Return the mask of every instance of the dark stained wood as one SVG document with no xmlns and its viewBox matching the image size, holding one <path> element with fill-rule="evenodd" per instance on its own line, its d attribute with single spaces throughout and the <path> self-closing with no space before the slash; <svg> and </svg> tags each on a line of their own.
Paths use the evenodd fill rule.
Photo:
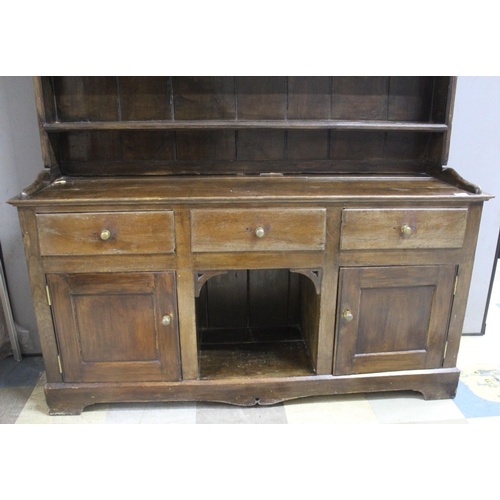
<svg viewBox="0 0 500 500">
<path fill-rule="evenodd" d="M 288 77 L 288 101 L 287 118 L 290 120 L 315 120 L 327 120 L 331 118 L 331 77 L 305 77 Z"/>
<path fill-rule="evenodd" d="M 58 119 L 62 122 L 69 121 L 113 121 L 118 119 L 119 113 L 117 86 L 117 81 L 116 77 L 105 77 L 85 76 L 81 77 L 73 76 L 67 77 L 54 77 L 53 81 L 56 106 Z"/>
<path fill-rule="evenodd" d="M 236 119 L 236 106 L 234 77 L 173 77 L 174 107 L 174 115 L 176 120 L 183 120 L 232 119 Z"/>
<path fill-rule="evenodd" d="M 172 114 L 170 100 L 170 78 L 163 76 L 150 77 L 146 78 L 142 77 L 123 77 L 118 77 L 118 82 L 120 105 L 120 118 L 124 121 L 157 120 L 166 120 L 171 119 Z"/>
<path fill-rule="evenodd" d="M 286 118 L 286 95 L 285 91 L 286 77 L 235 77 L 237 101 L 237 118 L 245 120 L 279 120 Z"/>
<path fill-rule="evenodd" d="M 218 131 L 182 131 L 176 132 L 176 137 L 177 159 L 182 160 L 232 160 L 236 159 L 236 153 L 235 132 L 226 130 Z"/>
<path fill-rule="evenodd" d="M 332 131 L 330 142 L 330 158 L 337 160 L 353 160 L 382 159 L 387 160 L 390 155 L 390 151 L 385 151 L 385 146 L 387 133 L 380 131 L 375 132 L 357 131 L 353 133 L 349 133 L 344 131 Z"/>
<path fill-rule="evenodd" d="M 285 132 L 278 130 L 239 130 L 237 133 L 237 160 L 281 160 L 285 158 Z"/>
<path fill-rule="evenodd" d="M 228 380 L 239 377 L 254 378 L 289 376 L 307 376 L 313 373 L 310 360 L 304 342 L 293 341 L 289 342 L 270 343 L 270 342 L 206 346 L 201 352 L 200 361 L 200 379 L 223 379 Z"/>
<path fill-rule="evenodd" d="M 138 198 L 144 203 L 158 204 L 173 203 L 195 204 L 204 203 L 260 203 L 271 202 L 275 204 L 296 202 L 311 203 L 381 202 L 388 203 L 445 202 L 460 203 L 464 206 L 473 201 L 483 201 L 493 197 L 483 192 L 471 198 L 470 193 L 429 176 L 386 176 L 340 175 L 334 176 L 237 177 L 143 178 L 102 178 L 98 180 L 81 178 L 68 178 L 64 184 L 53 184 L 37 194 L 36 198 L 9 200 L 13 205 L 50 205 L 54 207 L 65 204 L 95 206 L 101 206 L 111 204 L 128 204 L 136 206 Z"/>
<path fill-rule="evenodd" d="M 434 85 L 434 77 L 421 77 L 419 78 L 409 77 L 394 76 L 390 78 L 390 84 L 388 120 L 396 120 L 424 122 L 428 122 L 431 116 L 432 102 L 432 93 Z"/>
<path fill-rule="evenodd" d="M 260 379 L 237 378 L 230 380 L 216 380 L 189 381 L 166 383 L 123 383 L 118 387 L 114 384 L 107 383 L 93 384 L 47 384 L 45 390 L 51 415 L 71 415 L 80 414 L 85 406 L 112 401 L 119 402 L 175 401 L 205 401 L 224 402 L 242 406 L 269 405 L 306 396 L 319 396 L 355 393 L 411 390 L 421 392 L 425 399 L 447 399 L 455 397 L 460 371 L 454 367 L 445 369 L 421 370 L 369 374 L 363 377 L 355 376 L 333 376 L 329 375 L 317 376 L 260 378 Z"/>
<path fill-rule="evenodd" d="M 206 283 L 207 291 L 208 327 L 212 328 L 248 326 L 248 272 L 241 270 L 238 271 L 228 271 L 221 275 L 217 275 L 213 277 Z"/>
<path fill-rule="evenodd" d="M 314 367 L 315 373 L 317 373 L 318 363 L 318 348 L 319 334 L 320 310 L 320 297 L 314 284 L 307 276 L 303 275 L 300 278 L 300 313 L 299 322 L 302 334 Z"/>
<path fill-rule="evenodd" d="M 46 288 L 45 273 L 40 256 L 38 237 L 35 214 L 34 210 L 29 208 L 20 207 L 18 213 L 23 240 L 34 307 L 40 341 L 44 356 L 44 365 L 48 382 L 61 382 L 62 378 L 59 370 L 58 357 L 58 349 L 51 311 L 47 297 Z"/>
<path fill-rule="evenodd" d="M 397 130 L 441 133 L 448 131 L 448 126 L 441 123 L 422 123 L 409 121 L 357 120 L 322 119 L 300 120 L 239 120 L 229 119 L 225 120 L 209 119 L 197 119 L 195 120 L 185 120 L 133 121 L 127 122 L 109 121 L 49 123 L 43 125 L 44 130 L 48 132 L 115 130 L 167 130 L 171 129 L 182 130 L 206 130 L 229 129 L 238 130 L 245 129 L 327 129 L 350 130 Z"/>
<path fill-rule="evenodd" d="M 192 251 L 197 252 L 282 251 L 307 250 L 320 250 L 324 248 L 326 215 L 324 209 L 291 209 L 284 211 L 278 209 L 222 210 L 208 210 L 200 209 L 191 211 Z M 257 235 L 262 230 L 262 236 Z"/>
<path fill-rule="evenodd" d="M 174 223 L 172 211 L 154 212 L 105 212 L 81 214 L 37 214 L 37 221 L 39 234 L 41 255 L 103 255 L 172 253 L 175 249 Z M 103 230 L 110 233 L 109 239 L 104 240 L 100 237 Z"/>
<path fill-rule="evenodd" d="M 51 414 L 78 413 L 91 403 L 122 401 L 219 401 L 245 405 L 270 404 L 304 396 L 392 390 L 418 390 L 427 398 L 454 397 L 460 373 L 455 367 L 471 275 L 482 202 L 492 197 L 444 167 L 449 147 L 456 79 L 448 77 L 159 77 L 37 77 L 34 82 L 43 158 L 47 169 L 26 192 L 8 202 L 18 207 L 48 380 L 46 395 Z M 354 319 L 349 323 L 342 311 L 350 308 Z M 100 239 L 102 229 L 110 230 L 110 239 Z M 52 293 L 52 306 L 46 291 L 47 281 Z M 409 235 L 400 229 L 407 223 Z"/>
<path fill-rule="evenodd" d="M 124 162 L 131 161 L 151 161 L 176 160 L 176 134 L 172 131 L 133 131 L 125 130 L 120 132 L 120 136 L 122 147 L 122 154 Z M 140 174 L 140 169 L 135 171 Z"/>
<path fill-rule="evenodd" d="M 57 117 L 53 99 L 54 93 L 51 77 L 33 77 L 35 101 L 38 119 L 40 139 L 41 149 L 43 162 L 45 167 L 55 167 L 57 164 L 56 155 L 54 149 L 54 144 L 49 138 L 48 132 L 44 130 L 44 125 L 47 121 L 51 122 L 55 121 Z"/>
<path fill-rule="evenodd" d="M 467 208 L 424 208 L 422 209 L 391 209 L 387 210 L 375 209 L 347 209 L 343 211 L 341 245 L 341 250 L 407 248 L 459 248 L 463 245 L 467 219 Z M 405 225 L 410 228 L 411 234 L 405 234 L 402 229 Z"/>
<path fill-rule="evenodd" d="M 422 172 L 430 172 L 430 166 L 428 160 L 396 160 L 380 159 L 350 160 L 340 160 L 336 159 L 328 160 L 267 160 L 263 161 L 205 160 L 190 161 L 186 160 L 168 161 L 148 160 L 123 162 L 119 161 L 66 163 L 61 166 L 63 174 L 69 176 L 81 177 L 138 176 L 165 176 L 174 177 L 182 175 L 201 176 L 223 175 L 254 175 L 274 173 L 301 175 L 314 174 L 334 175 L 345 174 L 422 174 Z M 304 143 L 301 139 L 299 144 L 289 146 L 296 149 L 299 145 L 300 154 L 322 155 L 322 149 L 314 150 L 309 145 L 302 149 Z M 219 151 L 218 146 L 214 145 L 212 151 Z M 196 146 L 192 151 L 200 151 L 201 147 Z M 193 154 L 187 148 L 187 154 Z"/>
<path fill-rule="evenodd" d="M 283 326 L 288 324 L 288 304 L 289 282 L 289 271 L 285 269 L 260 269 L 249 272 L 248 294 L 249 308 L 249 326 L 255 326 L 259 327 L 264 326 Z"/>
<path fill-rule="evenodd" d="M 448 345 L 445 358 L 443 363 L 443 367 L 452 367 L 456 365 L 458 354 L 461 336 L 463 332 L 463 325 L 468 298 L 468 293 L 472 276 L 473 267 L 478 235 L 478 230 L 482 209 L 482 203 L 475 203 L 470 206 L 468 217 L 465 241 L 459 261 L 460 263 L 458 271 L 457 292 L 454 299 L 450 320 L 447 339 Z"/>
<path fill-rule="evenodd" d="M 331 116 L 333 119 L 370 120 L 387 120 L 389 82 L 389 77 L 333 77 L 332 82 L 332 107 Z"/>
<path fill-rule="evenodd" d="M 330 132 L 325 130 L 320 131 L 312 130 L 289 130 L 287 134 L 286 157 L 296 160 L 325 160 L 329 159 L 329 148 Z"/>
<path fill-rule="evenodd" d="M 174 278 L 173 273 L 149 274 L 115 274 L 48 275 L 47 279 L 52 299 L 52 307 L 61 353 L 64 382 L 131 381 L 179 380 L 180 376 Z M 167 327 L 162 324 L 163 315 L 172 315 L 172 324 Z"/>
<path fill-rule="evenodd" d="M 113 161 L 118 161 L 122 160 L 122 151 L 120 137 L 120 132 L 115 130 L 103 130 L 101 131 L 72 131 L 59 136 L 60 159 L 62 163 L 69 162 Z"/>
<path fill-rule="evenodd" d="M 337 352 L 335 374 L 345 374 L 412 369 L 435 368 L 442 366 L 445 340 L 441 332 L 446 331 L 451 308 L 456 270 L 456 266 L 410 266 L 377 268 L 365 267 L 340 269 L 340 293 L 337 312 Z M 344 312 L 351 313 L 353 320 L 345 319 Z"/>
</svg>

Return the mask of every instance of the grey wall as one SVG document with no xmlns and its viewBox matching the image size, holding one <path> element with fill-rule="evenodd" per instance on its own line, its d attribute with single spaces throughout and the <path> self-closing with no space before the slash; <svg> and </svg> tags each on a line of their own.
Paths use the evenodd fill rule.
<svg viewBox="0 0 500 500">
<path fill-rule="evenodd" d="M 465 178 L 480 185 L 487 191 L 499 197 L 485 204 L 471 290 L 464 328 L 465 333 L 477 333 L 481 331 L 483 317 L 500 225 L 500 114 L 500 77 L 459 77 L 458 82 L 449 160 L 448 165 L 456 170 Z M 24 342 L 21 347 L 24 353 L 40 352 L 38 337 L 16 209 L 6 204 L 6 200 L 14 196 L 31 183 L 43 166 L 41 155 L 32 82 L 30 77 L 0 77 L 0 237 L 6 265 L 6 275 L 10 292 L 14 318 L 17 323 L 30 331 L 31 342 Z"/>
<path fill-rule="evenodd" d="M 473 274 L 463 332 L 468 333 L 480 333 L 483 326 L 483 319 L 500 227 L 500 77 L 459 77 L 458 81 L 448 166 L 458 171 L 464 178 L 481 186 L 483 190 L 498 197 L 484 204 Z"/>
<path fill-rule="evenodd" d="M 20 326 L 30 331 L 30 341 L 25 341 L 21 338 L 21 350 L 25 353 L 40 353 L 40 348 L 23 247 L 16 209 L 4 202 L 16 195 L 25 187 L 32 183 L 39 171 L 43 168 L 33 88 L 31 77 L 12 77 L 0 76 L 0 240 L 4 257 L 6 278 L 9 290 L 14 319 Z"/>
</svg>

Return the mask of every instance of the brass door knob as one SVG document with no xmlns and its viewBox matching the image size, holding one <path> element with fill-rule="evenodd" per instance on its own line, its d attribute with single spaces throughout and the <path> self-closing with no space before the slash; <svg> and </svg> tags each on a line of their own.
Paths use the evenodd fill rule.
<svg viewBox="0 0 500 500">
<path fill-rule="evenodd" d="M 342 313 L 342 317 L 347 321 L 349 322 L 353 320 L 353 317 L 354 319 L 352 312 L 348 309 L 344 309 Z"/>
<path fill-rule="evenodd" d="M 262 238 L 265 234 L 265 231 L 263 227 L 258 227 L 255 232 L 255 233 L 258 238 Z"/>
<path fill-rule="evenodd" d="M 413 233 L 413 229 L 410 225 L 406 224 L 405 224 L 401 226 L 401 233 L 405 235 L 409 235 Z"/>
<path fill-rule="evenodd" d="M 164 315 L 162 318 L 162 325 L 167 326 L 171 325 L 172 319 L 171 315 Z"/>
<path fill-rule="evenodd" d="M 100 239 L 104 241 L 108 240 L 111 236 L 111 232 L 109 230 L 105 229 L 103 229 L 100 234 Z"/>
</svg>

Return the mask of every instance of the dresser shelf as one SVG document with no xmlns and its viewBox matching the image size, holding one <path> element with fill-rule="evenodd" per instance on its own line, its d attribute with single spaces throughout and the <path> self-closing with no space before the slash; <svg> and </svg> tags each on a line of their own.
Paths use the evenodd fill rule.
<svg viewBox="0 0 500 500">
<path fill-rule="evenodd" d="M 246 120 L 152 120 L 148 121 L 89 121 L 67 122 L 43 123 L 43 129 L 48 132 L 83 131 L 106 130 L 183 130 L 254 129 L 268 129 L 297 130 L 320 129 L 345 130 L 407 131 L 415 131 L 440 133 L 448 131 L 448 126 L 443 123 L 425 123 L 406 121 L 367 120 L 256 120 L 252 121 Z"/>
</svg>

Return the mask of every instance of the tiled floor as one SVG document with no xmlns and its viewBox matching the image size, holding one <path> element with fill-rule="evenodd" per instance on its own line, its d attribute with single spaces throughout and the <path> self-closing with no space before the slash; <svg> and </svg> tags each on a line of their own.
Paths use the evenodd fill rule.
<svg viewBox="0 0 500 500">
<path fill-rule="evenodd" d="M 212 403 L 168 403 L 95 405 L 86 408 L 80 416 L 49 416 L 43 392 L 44 377 L 42 359 L 38 357 L 27 357 L 19 364 L 11 358 L 0 360 L 0 423 L 35 424 L 231 424 L 235 423 L 252 424 L 360 424 L 407 423 L 500 424 L 500 272 L 497 274 L 488 316 L 486 336 L 463 336 L 457 365 L 462 371 L 456 399 L 450 400 L 426 401 L 418 393 L 408 392 L 307 398 L 267 407 L 254 407 L 248 408 Z"/>
</svg>

